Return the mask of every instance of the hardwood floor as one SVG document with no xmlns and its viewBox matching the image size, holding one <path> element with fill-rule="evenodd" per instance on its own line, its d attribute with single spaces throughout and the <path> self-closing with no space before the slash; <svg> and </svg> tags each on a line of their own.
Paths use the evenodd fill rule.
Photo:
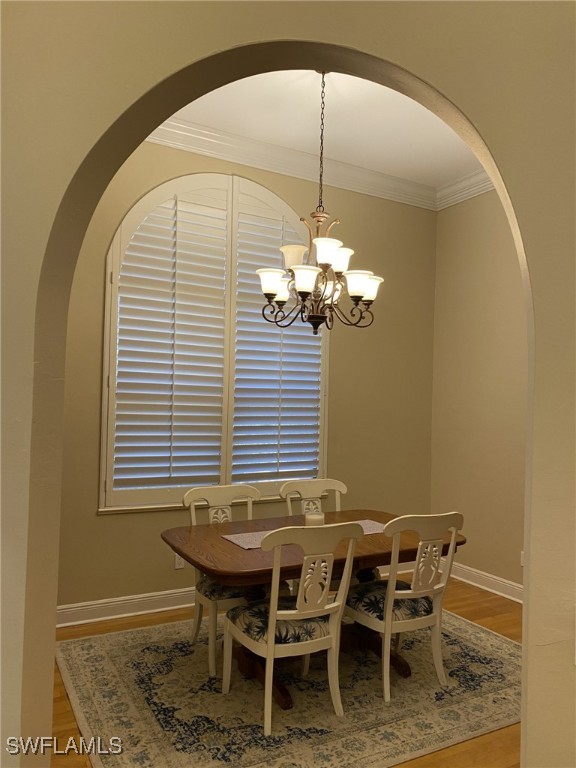
<svg viewBox="0 0 576 768">
<path fill-rule="evenodd" d="M 402 764 L 402 768 L 447 768 L 451 765 L 455 768 L 520 768 L 520 724 L 516 724 Z M 452 578 L 445 596 L 444 607 L 448 610 L 478 624 L 519 642 L 521 641 L 522 621 L 522 604 L 507 599 Z"/>
<path fill-rule="evenodd" d="M 402 768 L 514 768 L 520 768 L 520 726 L 517 724 L 402 764 Z M 445 596 L 444 605 L 446 609 L 478 624 L 517 641 L 521 641 L 522 608 L 520 604 L 452 578 Z M 192 616 L 193 609 L 180 609 L 171 611 L 142 615 L 61 628 L 57 630 L 57 639 L 62 640 L 187 619 Z M 64 744 L 73 736 L 78 744 L 80 733 L 58 668 L 55 664 L 53 736 L 58 737 L 58 744 Z M 51 768 L 92 768 L 87 756 L 71 752 L 67 755 L 52 755 Z"/>
</svg>

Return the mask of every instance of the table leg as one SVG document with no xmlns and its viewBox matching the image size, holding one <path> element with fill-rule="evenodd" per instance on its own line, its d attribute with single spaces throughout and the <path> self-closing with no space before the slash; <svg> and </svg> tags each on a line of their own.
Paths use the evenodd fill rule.
<svg viewBox="0 0 576 768">
<path fill-rule="evenodd" d="M 357 649 L 370 650 L 380 658 L 382 654 L 382 644 L 381 637 L 378 633 L 363 626 L 357 623 L 342 625 L 340 648 L 345 651 Z M 404 657 L 392 649 L 390 657 L 390 664 L 401 677 L 406 678 L 411 676 L 411 669 L 409 664 Z"/>
</svg>

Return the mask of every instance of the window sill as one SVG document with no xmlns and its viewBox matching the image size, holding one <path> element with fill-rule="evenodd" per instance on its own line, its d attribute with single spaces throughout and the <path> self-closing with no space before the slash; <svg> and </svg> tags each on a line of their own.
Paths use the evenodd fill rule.
<svg viewBox="0 0 576 768">
<path fill-rule="evenodd" d="M 158 504 L 154 505 L 122 505 L 111 507 L 99 507 L 97 511 L 97 515 L 103 515 L 126 514 L 158 512 L 182 512 L 188 509 L 181 504 Z M 282 502 L 284 505 L 286 501 L 276 494 L 263 496 L 259 501 L 254 501 L 254 506 L 265 504 Z M 198 504 L 198 507 L 207 506 Z"/>
</svg>

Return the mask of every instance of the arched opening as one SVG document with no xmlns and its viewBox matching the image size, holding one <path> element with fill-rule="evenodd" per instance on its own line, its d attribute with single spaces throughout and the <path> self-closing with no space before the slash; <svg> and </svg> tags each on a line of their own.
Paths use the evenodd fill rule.
<svg viewBox="0 0 576 768">
<path fill-rule="evenodd" d="M 521 239 L 512 208 L 498 171 L 480 136 L 456 107 L 422 81 L 394 65 L 359 52 L 325 44 L 279 42 L 258 44 L 230 50 L 195 64 L 175 74 L 145 95 L 122 115 L 93 148 L 77 172 L 61 204 L 52 231 L 43 267 L 36 316 L 36 367 L 30 506 L 30 552 L 46 549 L 46 526 L 57 528 L 61 469 L 61 458 L 58 449 L 62 442 L 60 419 L 62 400 L 67 304 L 76 257 L 93 212 L 107 184 L 130 154 L 160 121 L 191 100 L 232 80 L 276 69 L 305 68 L 345 72 L 391 87 L 416 100 L 438 115 L 463 138 L 481 161 L 492 180 L 505 209 L 515 241 L 525 280 L 527 298 L 529 290 Z M 45 578 L 36 557 L 30 557 L 28 581 L 31 595 L 26 616 L 27 637 L 37 637 L 50 629 L 47 614 L 34 605 L 34 585 Z M 35 677 L 38 670 L 26 664 L 23 706 L 27 707 L 36 693 Z"/>
</svg>

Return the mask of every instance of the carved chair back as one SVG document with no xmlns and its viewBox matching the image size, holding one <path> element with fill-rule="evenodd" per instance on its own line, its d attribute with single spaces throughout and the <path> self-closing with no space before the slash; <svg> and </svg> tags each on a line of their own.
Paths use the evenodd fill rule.
<svg viewBox="0 0 576 768">
<path fill-rule="evenodd" d="M 286 499 L 288 513 L 291 517 L 294 513 L 294 502 L 300 501 L 300 514 L 316 514 L 322 512 L 322 496 L 329 492 L 334 492 L 334 511 L 341 511 L 341 495 L 347 492 L 346 484 L 338 480 L 327 478 L 320 478 L 308 480 L 294 480 L 285 482 L 281 487 L 279 492 L 281 497 Z"/>
<path fill-rule="evenodd" d="M 208 505 L 208 523 L 219 523 L 231 521 L 236 512 L 245 504 L 247 520 L 252 518 L 253 501 L 260 500 L 260 493 L 258 489 L 250 485 L 244 484 L 233 484 L 229 485 L 193 487 L 184 494 L 183 505 L 189 508 L 191 525 L 195 526 L 197 522 L 197 507 Z M 233 509 L 233 505 L 239 505 L 238 509 Z"/>
<path fill-rule="evenodd" d="M 358 523 L 338 523 L 318 527 L 300 526 L 287 527 L 273 531 L 265 536 L 261 543 L 262 550 L 267 551 L 273 550 L 274 557 L 268 632 L 268 638 L 274 638 L 276 621 L 305 619 L 326 615 L 330 616 L 330 633 L 337 632 L 344 606 L 351 575 L 356 541 L 363 536 L 362 526 Z M 278 602 L 281 581 L 280 572 L 282 557 L 282 548 L 289 545 L 298 545 L 303 552 L 303 563 L 294 607 L 287 609 L 279 609 Z M 340 580 L 338 591 L 334 594 L 330 589 L 331 584 L 335 550 L 343 540 L 347 540 L 346 561 Z"/>
</svg>

